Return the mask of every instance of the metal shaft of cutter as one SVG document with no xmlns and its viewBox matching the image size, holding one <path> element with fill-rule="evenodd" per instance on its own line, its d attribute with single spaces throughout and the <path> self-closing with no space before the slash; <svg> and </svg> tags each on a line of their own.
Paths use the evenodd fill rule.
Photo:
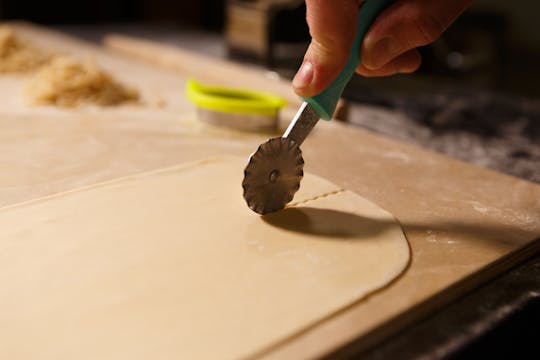
<svg viewBox="0 0 540 360">
<path fill-rule="evenodd" d="M 317 115 L 308 102 L 303 102 L 290 124 L 284 133 L 282 137 L 287 138 L 293 140 L 296 145 L 300 146 L 304 140 L 319 120 L 319 115 Z"/>
</svg>

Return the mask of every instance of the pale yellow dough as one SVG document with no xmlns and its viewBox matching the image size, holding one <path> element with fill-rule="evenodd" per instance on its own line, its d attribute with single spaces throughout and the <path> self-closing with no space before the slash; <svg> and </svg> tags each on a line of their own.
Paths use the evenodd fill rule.
<svg viewBox="0 0 540 360">
<path fill-rule="evenodd" d="M 357 195 L 340 189 L 323 179 L 307 174 L 294 201 L 299 204 L 263 219 L 248 209 L 243 200 L 240 186 L 245 160 L 222 158 L 122 179 L 0 210 L 0 359 L 232 359 L 257 354 L 284 340 L 389 283 L 403 272 L 409 261 L 409 247 L 400 227 L 391 214 Z"/>
</svg>

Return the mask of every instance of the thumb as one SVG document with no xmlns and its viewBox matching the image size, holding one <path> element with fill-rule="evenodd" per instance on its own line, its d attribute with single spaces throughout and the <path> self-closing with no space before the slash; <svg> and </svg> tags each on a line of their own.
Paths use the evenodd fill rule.
<svg viewBox="0 0 540 360">
<path fill-rule="evenodd" d="M 359 0 L 306 0 L 307 12 L 307 21 L 312 39 L 301 66 L 293 80 L 293 87 L 296 93 L 303 97 L 309 97 L 320 93 L 331 81 L 335 79 L 346 63 L 355 34 L 358 16 Z"/>
</svg>

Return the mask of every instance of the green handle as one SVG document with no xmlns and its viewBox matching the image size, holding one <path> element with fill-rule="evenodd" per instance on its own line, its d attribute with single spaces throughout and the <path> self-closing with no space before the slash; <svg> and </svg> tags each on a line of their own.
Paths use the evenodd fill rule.
<svg viewBox="0 0 540 360">
<path fill-rule="evenodd" d="M 327 88 L 317 95 L 309 98 L 304 98 L 312 107 L 315 112 L 324 120 L 330 120 L 335 110 L 338 101 L 342 94 L 345 87 L 353 75 L 360 62 L 360 50 L 364 37 L 371 25 L 375 20 L 380 12 L 396 0 L 366 0 L 361 7 L 355 37 L 346 65 L 336 78 Z"/>
</svg>

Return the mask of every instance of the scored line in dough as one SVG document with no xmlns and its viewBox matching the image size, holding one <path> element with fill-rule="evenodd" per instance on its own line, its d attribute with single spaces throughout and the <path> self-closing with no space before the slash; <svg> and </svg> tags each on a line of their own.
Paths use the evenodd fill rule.
<svg viewBox="0 0 540 360">
<path fill-rule="evenodd" d="M 287 208 L 293 207 L 314 201 L 324 198 L 342 193 L 346 190 L 344 189 L 341 189 L 326 193 L 311 198 L 292 203 L 287 206 Z"/>
</svg>

